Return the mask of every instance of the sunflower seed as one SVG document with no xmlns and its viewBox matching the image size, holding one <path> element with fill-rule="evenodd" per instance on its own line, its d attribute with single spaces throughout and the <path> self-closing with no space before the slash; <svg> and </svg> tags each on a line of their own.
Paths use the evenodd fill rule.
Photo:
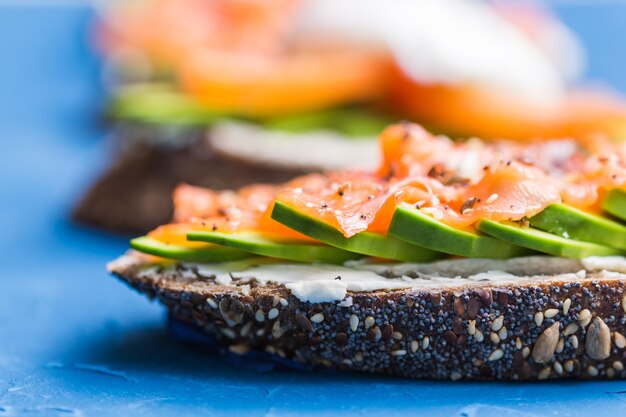
<svg viewBox="0 0 626 417">
<path fill-rule="evenodd" d="M 585 348 L 587 355 L 593 359 L 600 360 L 607 359 L 610 355 L 610 330 L 603 320 L 598 317 L 596 317 L 591 323 L 588 328 L 585 343 Z"/>
<path fill-rule="evenodd" d="M 559 340 L 559 331 L 560 323 L 557 322 L 544 330 L 538 338 L 532 350 L 532 358 L 539 363 L 544 363 L 549 361 L 554 354 Z"/>
</svg>

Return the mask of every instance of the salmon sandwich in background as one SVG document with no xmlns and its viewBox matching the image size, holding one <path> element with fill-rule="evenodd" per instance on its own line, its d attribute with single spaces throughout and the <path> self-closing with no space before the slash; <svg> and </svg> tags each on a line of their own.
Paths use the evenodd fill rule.
<svg viewBox="0 0 626 417">
<path fill-rule="evenodd" d="M 94 36 L 105 60 L 104 75 L 110 92 L 106 115 L 115 128 L 116 156 L 113 164 L 85 195 L 73 214 L 78 221 L 124 232 L 143 233 L 169 220 L 175 207 L 168 197 L 180 182 L 220 190 L 235 188 L 257 182 L 282 183 L 297 175 L 340 169 L 375 169 L 379 163 L 376 136 L 389 124 L 402 120 L 419 122 L 432 131 L 455 138 L 507 139 L 525 141 L 556 138 L 573 138 L 585 141 L 597 137 L 618 140 L 623 138 L 626 107 L 622 98 L 611 92 L 583 87 L 578 80 L 583 67 L 583 53 L 572 33 L 548 11 L 534 5 L 516 5 L 506 2 L 485 3 L 462 0 L 394 1 L 293 1 L 144 0 L 121 3 L 105 9 Z"/>
</svg>

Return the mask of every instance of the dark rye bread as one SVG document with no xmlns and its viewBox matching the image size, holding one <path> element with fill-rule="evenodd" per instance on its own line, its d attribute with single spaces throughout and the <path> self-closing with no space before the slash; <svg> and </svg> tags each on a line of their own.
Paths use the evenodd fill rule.
<svg viewBox="0 0 626 417">
<path fill-rule="evenodd" d="M 236 189 L 252 183 L 280 183 L 311 171 L 297 168 L 263 164 L 256 161 L 239 159 L 219 153 L 213 147 L 204 130 L 199 128 L 174 128 L 125 125 L 120 127 L 114 136 L 119 145 L 112 164 L 90 188 L 82 198 L 74 210 L 73 218 L 80 223 L 126 234 L 143 234 L 171 220 L 173 212 L 172 193 L 178 184 L 183 183 L 210 188 L 215 190 Z"/>
<path fill-rule="evenodd" d="M 526 380 L 566 378 L 626 378 L 623 364 L 626 357 L 626 312 L 625 273 L 585 271 L 577 261 L 546 257 L 532 257 L 506 261 L 470 260 L 450 260 L 422 266 L 402 265 L 380 269 L 379 273 L 389 276 L 409 275 L 426 284 L 412 289 L 365 292 L 348 292 L 351 302 L 303 303 L 281 284 L 258 282 L 254 279 L 236 279 L 227 285 L 217 284 L 215 277 L 202 275 L 196 266 L 151 260 L 137 253 L 132 252 L 109 264 L 109 270 L 132 287 L 167 306 L 172 316 L 218 338 L 234 352 L 242 353 L 252 349 L 264 350 L 303 363 L 356 371 L 375 372 L 413 378 Z M 487 276 L 480 279 L 440 279 L 436 277 L 467 271 L 466 276 L 491 269 L 529 275 L 502 280 L 491 279 Z"/>
</svg>

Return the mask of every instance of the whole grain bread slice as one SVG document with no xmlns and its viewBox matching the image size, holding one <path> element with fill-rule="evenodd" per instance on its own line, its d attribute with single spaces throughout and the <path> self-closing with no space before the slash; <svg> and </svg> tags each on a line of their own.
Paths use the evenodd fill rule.
<svg viewBox="0 0 626 417">
<path fill-rule="evenodd" d="M 364 266 L 386 277 L 413 277 L 409 288 L 362 292 L 348 291 L 345 300 L 315 303 L 300 301 L 284 284 L 261 281 L 251 278 L 224 281 L 204 273 L 197 265 L 158 260 L 130 252 L 109 265 L 109 270 L 132 287 L 166 306 L 172 316 L 216 337 L 232 351 L 242 353 L 252 349 L 264 350 L 302 363 L 356 371 L 383 373 L 410 378 L 523 380 L 567 378 L 625 378 L 624 361 L 626 357 L 626 274 L 616 272 L 588 270 L 577 261 L 548 257 L 519 258 L 507 261 L 472 260 L 448 260 L 426 265 Z M 505 271 L 519 276 L 501 273 L 504 279 L 486 271 Z"/>
</svg>

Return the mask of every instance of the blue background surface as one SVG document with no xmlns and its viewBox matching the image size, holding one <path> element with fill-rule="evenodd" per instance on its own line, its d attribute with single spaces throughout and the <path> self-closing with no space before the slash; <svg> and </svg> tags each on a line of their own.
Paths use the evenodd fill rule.
<svg viewBox="0 0 626 417">
<path fill-rule="evenodd" d="M 85 6 L 10 6 L 0 4 L 0 225 L 0 416 L 119 416 L 132 415 L 195 416 L 199 414 L 266 416 L 291 415 L 401 415 L 419 411 L 432 416 L 500 416 L 519 417 L 541 415 L 579 416 L 584 415 L 625 415 L 626 382 L 492 383 L 461 383 L 417 381 L 346 374 L 302 374 L 286 371 L 260 374 L 233 368 L 199 349 L 169 339 L 164 328 L 165 313 L 105 274 L 104 264 L 127 249 L 127 240 L 74 226 L 67 221 L 68 210 L 84 188 L 106 164 L 107 142 L 95 116 L 102 96 L 97 58 L 83 39 L 94 14 Z M 590 52 L 589 76 L 609 82 L 626 92 L 626 56 L 624 50 L 626 6 L 605 3 L 601 6 L 579 5 L 558 8 L 563 18 L 579 33 Z"/>
</svg>

